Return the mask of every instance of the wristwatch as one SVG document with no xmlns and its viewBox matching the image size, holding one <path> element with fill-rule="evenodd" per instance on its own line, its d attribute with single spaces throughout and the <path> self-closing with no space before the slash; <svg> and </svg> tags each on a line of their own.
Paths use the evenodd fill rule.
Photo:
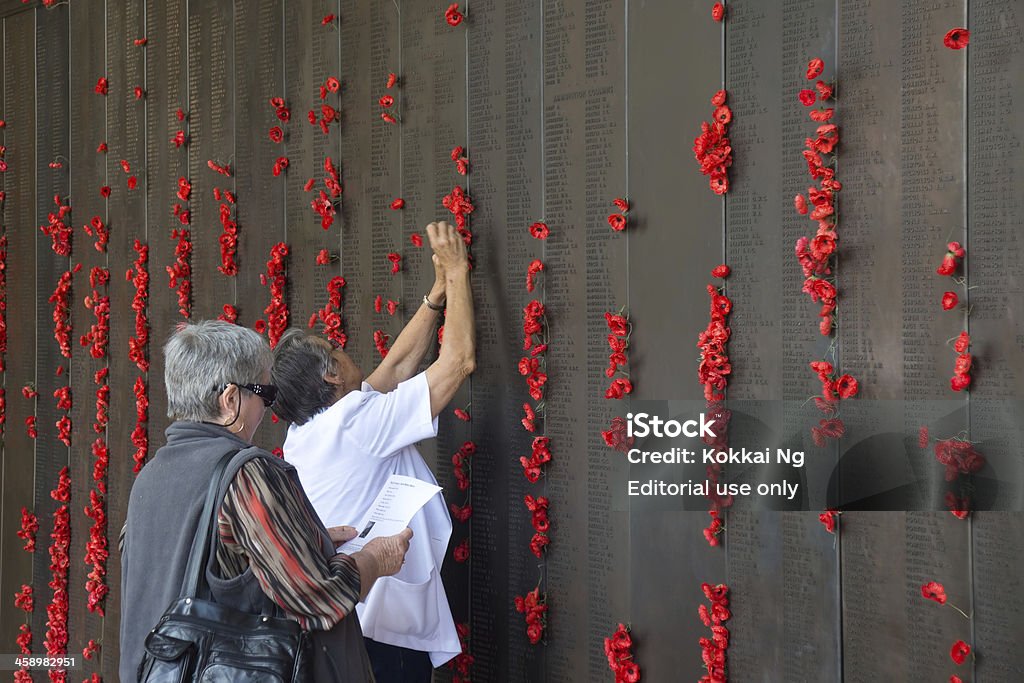
<svg viewBox="0 0 1024 683">
<path fill-rule="evenodd" d="M 423 303 L 429 307 L 432 310 L 439 312 L 444 310 L 445 306 L 444 304 L 435 304 L 430 301 L 427 294 L 424 294 L 423 299 Z"/>
</svg>

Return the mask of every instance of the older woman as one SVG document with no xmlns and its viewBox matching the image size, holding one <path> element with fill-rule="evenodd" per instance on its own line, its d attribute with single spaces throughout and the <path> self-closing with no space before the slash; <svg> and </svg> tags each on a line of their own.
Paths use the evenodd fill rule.
<svg viewBox="0 0 1024 683">
<path fill-rule="evenodd" d="M 437 435 L 437 418 L 475 367 L 475 330 L 466 246 L 453 225 L 440 221 L 425 228 L 433 251 L 436 281 L 379 366 L 364 381 L 362 371 L 342 349 L 334 349 L 329 341 L 298 330 L 288 330 L 275 349 L 273 376 L 280 390 L 274 412 L 291 423 L 284 446 L 285 459 L 294 466 L 319 516 L 329 524 L 353 524 L 359 521 L 392 473 L 436 483 L 434 476 L 414 444 Z M 440 574 L 452 528 L 446 503 L 439 494 L 426 504 L 409 523 L 416 534 L 401 572 L 380 581 L 357 609 L 377 683 L 430 683 L 432 670 L 460 653 L 461 647 Z M 435 327 L 444 303 L 447 307 L 442 345 L 437 360 L 420 373 L 419 368 L 435 337 Z"/>
<path fill-rule="evenodd" d="M 325 529 L 305 495 L 292 467 L 251 444 L 252 437 L 275 398 L 276 388 L 270 385 L 271 353 L 262 337 L 248 329 L 215 320 L 181 325 L 164 347 L 168 416 L 175 420 L 166 430 L 167 442 L 143 469 L 132 487 L 123 538 L 120 679 L 126 681 L 136 680 L 145 636 L 178 596 L 204 497 L 218 459 L 237 449 L 222 478 L 218 519 L 219 543 L 205 573 L 216 602 L 254 613 L 275 604 L 312 633 L 314 648 L 313 672 L 315 681 L 362 681 L 372 679 L 354 608 L 378 578 L 400 570 L 412 531 L 366 544 L 364 550 L 351 556 L 335 553 L 334 546 L 353 535 L 352 529 Z"/>
</svg>

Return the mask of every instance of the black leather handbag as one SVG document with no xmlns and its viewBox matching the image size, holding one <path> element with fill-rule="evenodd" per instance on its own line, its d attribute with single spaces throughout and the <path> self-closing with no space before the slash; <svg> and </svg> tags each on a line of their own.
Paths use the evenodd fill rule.
<svg viewBox="0 0 1024 683">
<path fill-rule="evenodd" d="M 210 592 L 204 570 L 209 556 L 214 550 L 211 535 L 218 507 L 216 498 L 222 476 L 228 463 L 238 450 L 224 456 L 215 469 L 190 553 L 180 598 L 171 604 L 145 640 L 145 650 L 138 677 L 139 683 L 303 683 L 312 677 L 308 635 L 296 621 L 278 616 L 279 609 L 270 614 L 250 614 L 215 603 L 209 598 Z"/>
</svg>

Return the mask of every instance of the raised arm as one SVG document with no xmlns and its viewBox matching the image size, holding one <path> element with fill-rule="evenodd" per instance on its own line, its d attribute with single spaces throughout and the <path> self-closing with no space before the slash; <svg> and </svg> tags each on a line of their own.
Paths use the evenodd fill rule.
<svg viewBox="0 0 1024 683">
<path fill-rule="evenodd" d="M 443 268 L 447 300 L 447 313 L 445 321 L 443 340 L 438 359 L 426 369 L 426 376 L 430 394 L 430 406 L 433 417 L 439 415 L 453 398 L 461 385 L 475 369 L 475 322 L 466 245 L 453 226 L 445 222 L 427 225 L 427 231 L 434 251 Z"/>
<path fill-rule="evenodd" d="M 394 389 L 398 384 L 416 374 L 433 340 L 438 311 L 431 308 L 431 305 L 438 307 L 444 305 L 446 285 L 443 267 L 436 253 L 432 257 L 435 269 L 435 281 L 426 299 L 431 303 L 421 302 L 414 316 L 406 325 L 396 339 L 388 354 L 366 380 L 376 391 L 386 393 Z"/>
</svg>

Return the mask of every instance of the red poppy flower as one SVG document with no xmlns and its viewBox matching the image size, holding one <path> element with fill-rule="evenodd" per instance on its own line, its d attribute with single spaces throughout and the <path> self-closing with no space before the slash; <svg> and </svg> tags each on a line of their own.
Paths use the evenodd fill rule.
<svg viewBox="0 0 1024 683">
<path fill-rule="evenodd" d="M 948 48 L 957 50 L 962 49 L 968 46 L 970 37 L 970 32 L 965 28 L 959 27 L 952 29 L 945 34 L 943 41 L 944 45 Z"/>
<path fill-rule="evenodd" d="M 954 373 L 967 375 L 970 371 L 972 363 L 972 358 L 971 354 L 963 353 L 957 356 Z"/>
<path fill-rule="evenodd" d="M 303 187 L 303 191 L 307 192 L 311 191 L 314 187 L 315 181 L 313 178 L 309 178 Z"/>
<path fill-rule="evenodd" d="M 390 204 L 390 208 L 393 210 L 400 210 L 404 208 L 405 204 L 404 199 L 400 198 L 395 198 Z"/>
<path fill-rule="evenodd" d="M 326 14 L 322 19 L 322 25 L 327 25 L 332 23 L 336 18 L 334 14 Z"/>
<path fill-rule="evenodd" d="M 833 92 L 832 86 L 825 83 L 824 81 L 819 80 L 814 84 L 820 100 L 824 101 L 828 99 L 832 96 Z"/>
<path fill-rule="evenodd" d="M 393 72 L 388 74 L 388 76 L 386 84 L 386 88 L 390 89 L 395 86 L 398 80 L 397 75 Z"/>
<path fill-rule="evenodd" d="M 721 22 L 724 18 L 725 13 L 725 9 L 721 2 L 717 2 L 713 5 L 712 12 L 712 17 L 715 22 Z"/>
<path fill-rule="evenodd" d="M 794 206 L 798 214 L 803 215 L 807 215 L 808 211 L 808 206 L 807 202 L 805 198 L 802 194 L 797 194 L 794 198 Z"/>
<path fill-rule="evenodd" d="M 230 166 L 228 165 L 221 165 L 212 160 L 208 160 L 207 165 L 210 169 L 220 174 L 230 177 L 231 173 Z"/>
<path fill-rule="evenodd" d="M 174 143 L 176 148 L 179 148 L 185 144 L 185 135 L 183 129 L 176 132 L 171 141 Z"/>
<path fill-rule="evenodd" d="M 732 118 L 732 113 L 730 108 L 726 105 L 721 105 L 714 110 L 713 115 L 714 120 L 721 124 L 726 125 L 730 123 Z"/>
<path fill-rule="evenodd" d="M 327 90 L 332 93 L 337 93 L 340 89 L 341 85 L 339 79 L 332 76 L 328 77 L 325 83 Z"/>
<path fill-rule="evenodd" d="M 606 323 L 612 334 L 622 338 L 629 335 L 629 324 L 626 316 L 605 312 Z"/>
<path fill-rule="evenodd" d="M 283 122 L 288 122 L 290 119 L 290 110 L 286 107 L 279 107 L 275 112 L 279 120 Z"/>
<path fill-rule="evenodd" d="M 813 58 L 808 64 L 806 72 L 806 79 L 811 80 L 816 79 L 822 72 L 824 68 L 824 62 L 819 58 Z"/>
<path fill-rule="evenodd" d="M 105 141 L 100 143 L 99 144 L 97 148 L 97 153 L 107 153 L 108 151 L 108 146 L 106 142 Z"/>
<path fill-rule="evenodd" d="M 459 12 L 458 3 L 453 3 L 445 10 L 445 18 L 448 24 L 455 28 L 457 26 L 462 22 L 464 17 L 462 13 Z"/>
<path fill-rule="evenodd" d="M 390 108 L 394 103 L 394 97 L 390 95 L 384 95 L 379 98 L 379 103 L 382 108 Z"/>
<path fill-rule="evenodd" d="M 455 561 L 461 563 L 466 562 L 469 558 L 470 553 L 469 546 L 469 539 L 467 538 L 462 541 L 459 545 L 454 548 L 453 553 L 453 557 Z"/>
<path fill-rule="evenodd" d="M 387 112 L 381 112 L 381 117 L 385 122 L 396 125 L 397 121 L 394 116 Z"/>
<path fill-rule="evenodd" d="M 623 214 L 628 213 L 630 208 L 628 200 L 621 198 L 614 198 L 613 203 Z"/>
<path fill-rule="evenodd" d="M 957 306 L 959 301 L 956 293 L 948 291 L 943 294 L 941 302 L 943 310 L 950 310 Z"/>
<path fill-rule="evenodd" d="M 728 177 L 723 173 L 721 174 L 715 174 L 711 176 L 710 183 L 711 188 L 715 194 L 721 195 L 728 193 L 729 185 Z"/>
<path fill-rule="evenodd" d="M 958 640 L 952 645 L 950 653 L 951 658 L 957 665 L 961 665 L 965 661 L 966 657 L 971 651 L 971 647 L 962 640 Z"/>
<path fill-rule="evenodd" d="M 387 254 L 387 258 L 391 263 L 391 273 L 393 274 L 398 273 L 400 269 L 401 257 L 398 253 L 391 252 Z"/>
<path fill-rule="evenodd" d="M 108 87 L 109 85 L 107 77 L 100 77 L 95 85 L 94 90 L 97 94 L 106 95 L 108 94 Z"/>
<path fill-rule="evenodd" d="M 105 199 L 110 197 L 111 193 L 111 188 L 108 186 L 102 186 L 100 189 L 100 195 Z"/>
<path fill-rule="evenodd" d="M 135 86 L 133 89 L 133 92 L 136 99 L 142 99 L 145 94 L 143 88 L 139 86 Z"/>
<path fill-rule="evenodd" d="M 851 398 L 858 393 L 859 385 L 857 380 L 848 374 L 845 374 L 836 380 L 836 390 L 842 400 L 843 399 Z"/>
<path fill-rule="evenodd" d="M 944 257 L 942 263 L 936 270 L 937 274 L 945 276 L 950 276 L 954 274 L 957 266 L 955 258 L 952 254 L 947 253 Z"/>
<path fill-rule="evenodd" d="M 130 191 L 136 189 L 137 185 L 137 177 L 133 175 L 128 177 L 127 182 L 127 187 Z"/>
<path fill-rule="evenodd" d="M 954 348 L 957 353 L 964 353 L 969 348 L 970 342 L 970 338 L 967 332 L 962 331 L 954 344 Z"/>
<path fill-rule="evenodd" d="M 963 683 L 962 679 L 958 676 L 954 675 L 951 675 L 949 683 Z"/>
<path fill-rule="evenodd" d="M 931 581 L 921 586 L 922 596 L 926 598 L 934 601 L 941 605 L 945 604 L 947 600 L 947 596 L 944 589 L 943 585 L 935 581 Z"/>
<path fill-rule="evenodd" d="M 830 508 L 819 515 L 819 521 L 824 525 L 827 532 L 830 533 L 834 533 L 837 525 L 838 515 L 836 510 Z"/>
<path fill-rule="evenodd" d="M 954 391 L 960 392 L 968 388 L 971 381 L 970 375 L 962 374 L 954 374 L 951 378 L 950 382 L 951 388 Z"/>
<path fill-rule="evenodd" d="M 178 108 L 175 114 L 178 121 L 183 121 L 185 118 L 185 112 L 180 108 Z"/>
<path fill-rule="evenodd" d="M 148 43 L 148 39 L 144 37 L 142 38 L 133 40 L 135 46 L 144 46 Z"/>
<path fill-rule="evenodd" d="M 544 240 L 549 236 L 549 229 L 545 222 L 536 222 L 531 225 L 529 229 L 532 236 L 537 239 Z"/>
<path fill-rule="evenodd" d="M 321 265 L 326 265 L 330 263 L 330 252 L 326 249 L 321 249 L 318 253 L 316 259 L 316 264 Z"/>
<path fill-rule="evenodd" d="M 282 129 L 278 126 L 275 126 L 271 128 L 270 127 L 268 135 L 272 142 L 276 143 L 280 143 L 283 141 L 284 133 Z"/>
<path fill-rule="evenodd" d="M 811 119 L 817 122 L 828 122 L 834 115 L 834 108 L 828 108 L 826 109 L 818 109 L 811 111 L 809 115 Z"/>
<path fill-rule="evenodd" d="M 389 299 L 386 304 L 386 308 L 389 315 L 394 316 L 398 309 L 398 302 L 393 300 Z"/>
<path fill-rule="evenodd" d="M 623 231 L 626 227 L 626 218 L 620 214 L 610 214 L 607 219 L 610 226 L 614 231 Z"/>
<path fill-rule="evenodd" d="M 798 97 L 801 102 L 804 106 L 809 106 L 813 105 L 816 100 L 816 96 L 815 91 L 807 89 L 803 89 L 798 93 Z"/>
<path fill-rule="evenodd" d="M 711 272 L 712 277 L 719 278 L 725 278 L 729 276 L 731 272 L 730 267 L 724 264 L 722 264 L 715 267 Z"/>
<path fill-rule="evenodd" d="M 286 157 L 278 157 L 273 167 L 273 174 L 276 178 L 284 171 L 287 169 L 290 163 L 289 159 Z"/>
<path fill-rule="evenodd" d="M 622 378 L 616 378 L 611 383 L 605 393 L 605 398 L 610 399 L 621 399 L 624 395 L 631 394 L 633 387 L 629 380 Z"/>
<path fill-rule="evenodd" d="M 423 241 L 422 236 L 417 233 L 413 233 L 410 237 L 410 241 L 415 247 L 419 248 L 423 246 Z"/>
</svg>

